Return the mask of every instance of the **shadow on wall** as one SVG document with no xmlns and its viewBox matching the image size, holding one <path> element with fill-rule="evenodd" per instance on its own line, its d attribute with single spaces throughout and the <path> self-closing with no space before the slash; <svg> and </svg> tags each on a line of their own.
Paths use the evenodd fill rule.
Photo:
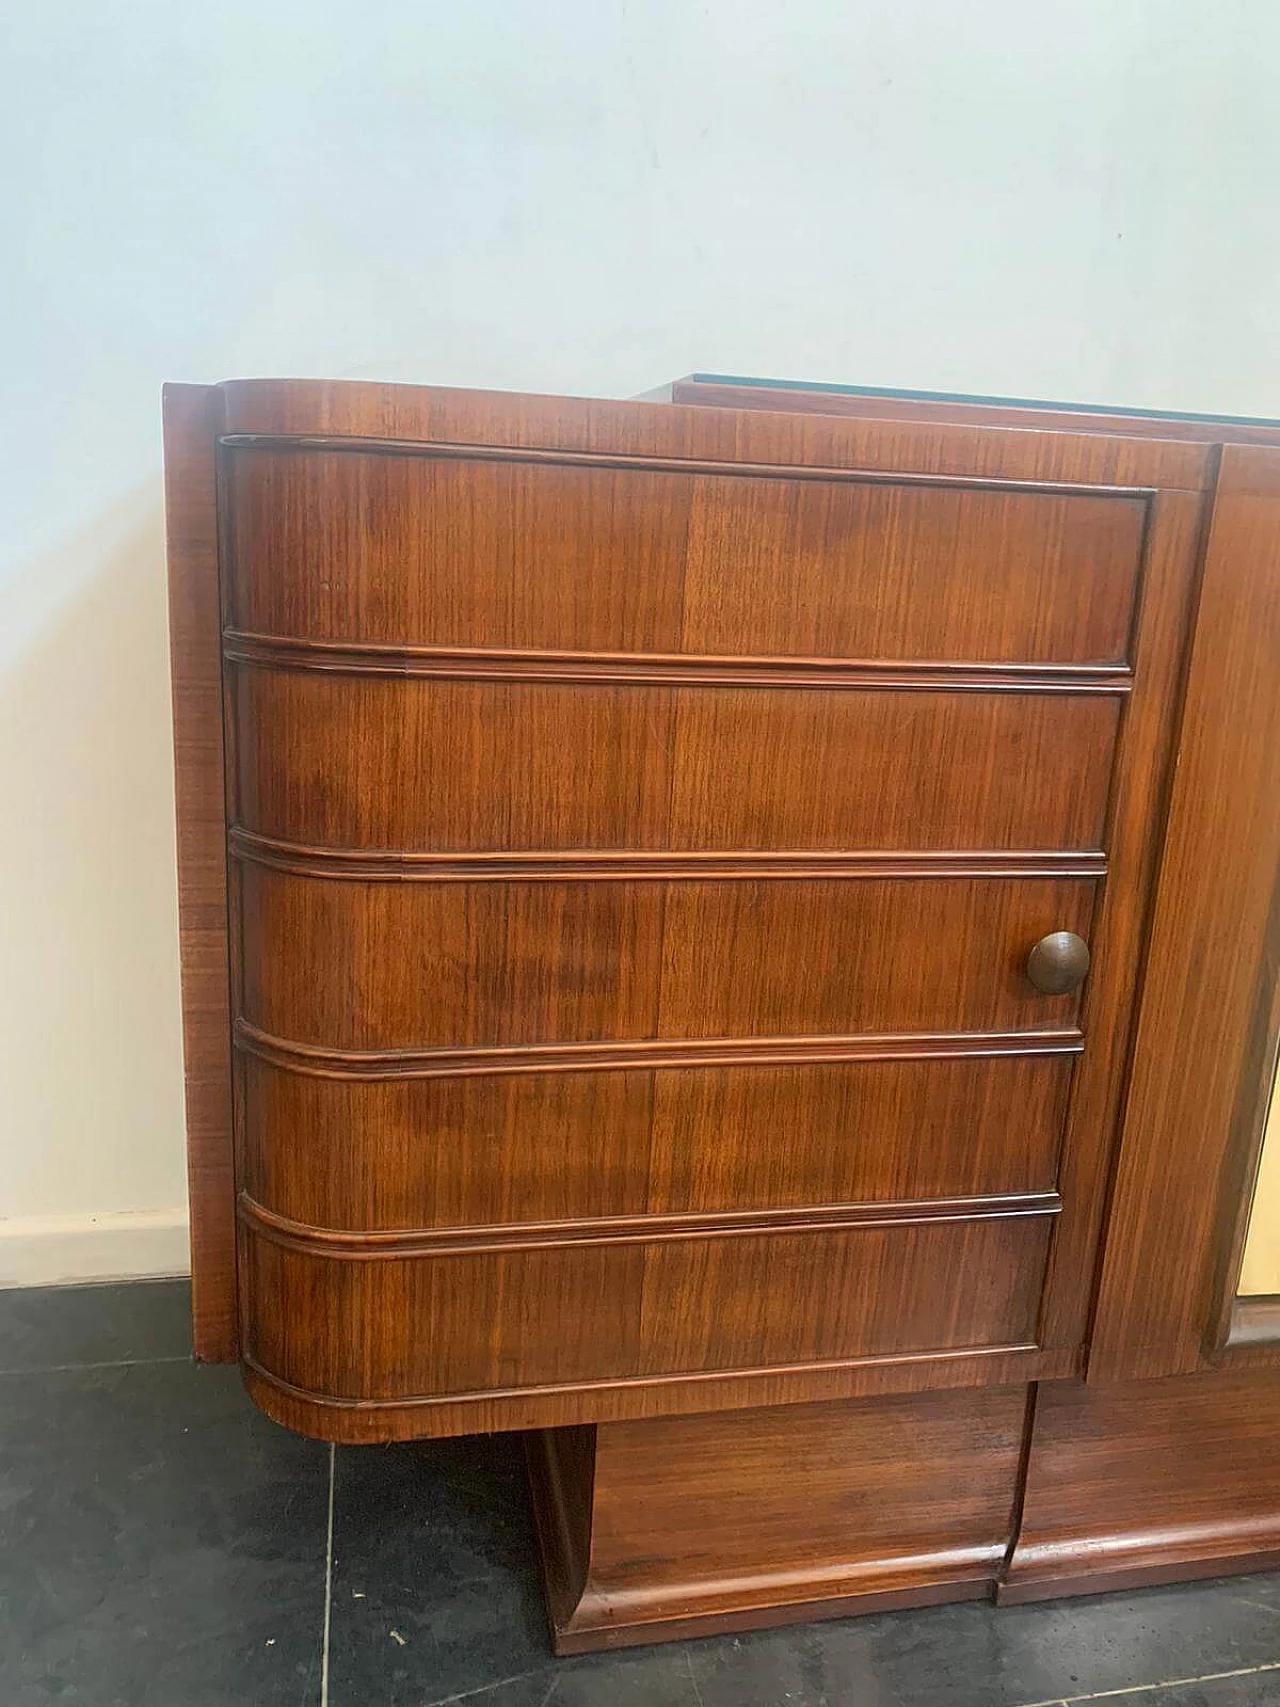
<svg viewBox="0 0 1280 1707">
<path fill-rule="evenodd" d="M 0 942 L 6 974 L 0 985 L 0 1083 L 3 1087 L 8 1141 L 0 1145 L 0 1218 L 68 1217 L 175 1208 L 185 1202 L 170 717 L 162 503 L 158 480 L 128 495 L 65 543 L 6 577 L 0 679 L 0 776 L 4 813 Z"/>
</svg>

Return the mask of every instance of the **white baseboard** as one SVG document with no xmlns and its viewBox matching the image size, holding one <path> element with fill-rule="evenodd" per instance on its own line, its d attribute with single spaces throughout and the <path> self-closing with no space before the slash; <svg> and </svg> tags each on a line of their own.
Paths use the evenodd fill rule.
<svg viewBox="0 0 1280 1707">
<path fill-rule="evenodd" d="M 190 1269 L 188 1218 L 185 1206 L 176 1209 L 96 1215 L 31 1217 L 0 1219 L 0 1288 L 6 1288 L 187 1274 Z"/>
</svg>

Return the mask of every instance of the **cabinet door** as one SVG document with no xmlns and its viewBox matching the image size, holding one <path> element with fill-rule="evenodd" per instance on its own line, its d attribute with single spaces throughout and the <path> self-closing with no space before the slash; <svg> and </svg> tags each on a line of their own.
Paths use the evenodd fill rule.
<svg viewBox="0 0 1280 1707">
<path fill-rule="evenodd" d="M 1105 1380 L 1186 1373 L 1215 1363 L 1270 1360 L 1280 1352 L 1280 1261 L 1274 1244 L 1279 1136 L 1263 1145 L 1275 1077 L 1280 1001 L 1280 449 L 1226 446 L 1211 521 L 1124 1130 L 1107 1236 L 1089 1368 L 1091 1378 Z"/>
<path fill-rule="evenodd" d="M 1078 1371 L 1159 837 L 1202 520 L 1207 454 L 1198 446 L 958 426 L 919 426 L 367 387 L 232 384 L 217 449 L 231 875 L 240 1349 L 258 1399 L 286 1422 L 347 1439 L 560 1423 L 913 1387 L 1028 1381 Z"/>
</svg>

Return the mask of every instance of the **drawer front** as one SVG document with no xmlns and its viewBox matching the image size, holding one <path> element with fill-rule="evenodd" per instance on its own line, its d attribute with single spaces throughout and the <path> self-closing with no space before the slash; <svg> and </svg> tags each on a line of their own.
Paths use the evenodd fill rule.
<svg viewBox="0 0 1280 1707">
<path fill-rule="evenodd" d="M 1088 936 L 1095 886 L 1089 879 L 894 879 L 727 881 L 358 882 L 302 877 L 246 862 L 241 874 L 243 1015 L 253 1027 L 291 1044 L 354 1051 L 556 1045 L 612 1040 L 841 1036 L 866 1032 L 1006 1032 L 1070 1027 L 1078 1018 L 1080 993 L 1044 996 L 1025 977 L 1026 954 L 1043 935 L 1064 928 Z"/>
<path fill-rule="evenodd" d="M 1051 1192 L 1074 1055 L 868 1060 L 842 1063 L 352 1080 L 295 1073 L 248 1053 L 243 1062 L 245 1186 L 253 1200 L 278 1217 L 320 1228 L 365 1231 L 532 1223 Z"/>
<path fill-rule="evenodd" d="M 405 1399 L 870 1358 L 880 1355 L 1025 1345 L 1033 1339 L 1049 1229 L 1045 1216 L 1023 1216 L 845 1230 L 579 1245 L 563 1248 L 379 1258 L 323 1255 L 246 1229 L 250 1358 L 292 1387 L 333 1398 Z"/>
<path fill-rule="evenodd" d="M 1102 846 L 1112 755 L 1122 702 L 1105 695 L 684 686 L 590 685 L 383 678 L 241 666 L 234 675 L 240 821 L 250 832 L 295 843 L 353 849 L 423 851 L 979 849 L 1086 850 Z"/>
<path fill-rule="evenodd" d="M 230 455 L 232 618 L 242 631 L 399 645 L 1083 664 L 1120 662 L 1127 653 L 1147 513 L 1140 497 L 983 489 L 860 478 L 788 478 L 450 457 L 247 449 Z"/>
</svg>

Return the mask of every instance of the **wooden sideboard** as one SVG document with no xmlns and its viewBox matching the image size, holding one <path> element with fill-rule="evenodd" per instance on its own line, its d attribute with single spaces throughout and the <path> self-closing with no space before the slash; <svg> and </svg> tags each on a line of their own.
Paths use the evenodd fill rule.
<svg viewBox="0 0 1280 1707">
<path fill-rule="evenodd" d="M 277 1420 L 322 1438 L 361 1443 L 500 1428 L 526 1430 L 550 1607 L 560 1651 L 965 1595 L 1024 1597 L 1257 1560 L 1280 1543 L 1280 1457 L 1271 1445 L 1280 1377 L 1255 1317 L 1249 1346 L 1231 1344 L 1235 1268 L 1276 1031 L 1277 702 L 1280 572 L 1280 429 L 691 379 L 657 402 L 590 402 L 351 383 L 249 381 L 165 391 L 196 1347 L 201 1357 L 240 1360 L 252 1397 Z"/>
</svg>

